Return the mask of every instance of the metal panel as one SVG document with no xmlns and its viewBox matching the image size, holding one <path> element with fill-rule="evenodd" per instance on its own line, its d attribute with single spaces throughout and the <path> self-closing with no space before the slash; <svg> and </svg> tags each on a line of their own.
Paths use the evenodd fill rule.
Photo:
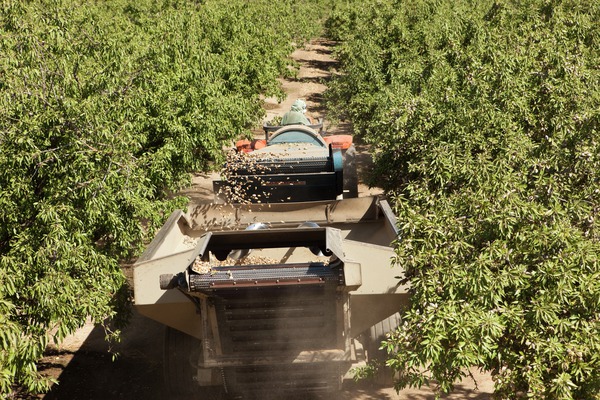
<svg viewBox="0 0 600 400">
<path fill-rule="evenodd" d="M 279 357 L 287 355 L 295 355 L 302 351 L 337 349 L 337 331 L 335 318 L 336 300 L 335 284 L 300 288 L 276 288 L 257 290 L 252 289 L 222 292 L 214 300 L 218 321 L 223 354 L 241 357 L 251 355 L 263 357 Z"/>
<path fill-rule="evenodd" d="M 169 255 L 181 250 L 181 245 L 183 237 L 181 226 L 182 223 L 187 224 L 183 212 L 180 210 L 175 210 L 169 217 L 142 254 L 138 259 L 137 262 L 138 263 L 162 256 Z"/>
<path fill-rule="evenodd" d="M 234 395 L 252 393 L 256 395 L 264 394 L 269 398 L 284 398 L 288 396 L 297 397 L 299 393 L 321 393 L 332 392 L 341 389 L 341 379 L 342 373 L 340 364 L 320 363 L 314 364 L 299 364 L 264 366 L 250 366 L 225 369 L 225 385 L 229 393 Z"/>
<path fill-rule="evenodd" d="M 228 204 L 207 204 L 198 206 L 189 212 L 189 216 L 192 230 L 187 234 L 194 235 L 195 230 L 197 235 L 209 230 L 218 229 L 242 229 L 251 224 L 257 222 L 269 223 L 273 226 L 297 224 L 308 221 L 313 221 L 320 225 L 338 223 L 353 223 L 352 229 L 361 230 L 356 222 L 379 221 L 383 224 L 390 224 L 383 217 L 379 207 L 380 200 L 376 197 L 363 197 L 340 200 L 313 202 L 232 205 Z M 381 244 L 388 245 L 395 235 L 389 241 Z"/>
<path fill-rule="evenodd" d="M 210 272 L 202 274 L 190 273 L 188 277 L 190 292 L 202 292 L 208 294 L 226 289 L 238 288 L 262 288 L 270 286 L 278 286 L 276 287 L 322 284 L 330 284 L 337 285 L 341 279 L 338 272 L 322 263 L 304 263 L 299 264 L 258 265 L 225 267 L 213 267 Z"/>
</svg>

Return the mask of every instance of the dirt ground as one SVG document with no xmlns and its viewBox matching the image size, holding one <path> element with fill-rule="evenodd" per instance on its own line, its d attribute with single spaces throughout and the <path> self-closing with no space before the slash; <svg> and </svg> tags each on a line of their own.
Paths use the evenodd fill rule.
<svg viewBox="0 0 600 400">
<path fill-rule="evenodd" d="M 134 313 L 131 323 L 122 335 L 122 341 L 113 349 L 119 352 L 119 357 L 114 361 L 104 339 L 103 329 L 89 324 L 64 341 L 59 348 L 51 347 L 39 366 L 41 373 L 59 379 L 59 384 L 53 386 L 50 392 L 37 398 L 50 400 L 85 399 L 94 400 L 139 399 L 152 400 L 169 399 L 163 388 L 162 373 L 162 352 L 164 329 L 160 324 Z M 328 122 L 322 104 L 322 96 L 327 79 L 335 68 L 335 61 L 331 57 L 331 48 L 326 42 L 314 41 L 292 55 L 301 64 L 298 79 L 290 81 L 281 81 L 288 96 L 281 104 L 272 98 L 265 98 L 266 122 L 287 111 L 295 99 L 302 98 L 307 102 L 309 113 L 313 118 L 324 118 L 327 132 L 340 134 L 351 133 L 347 123 L 333 126 Z M 348 376 L 338 400 L 425 400 L 435 398 L 430 388 L 404 390 L 398 393 L 392 388 L 377 387 L 367 382 L 355 382 Z M 493 384 L 489 376 L 473 371 L 477 382 L 466 380 L 458 386 L 455 392 L 445 399 L 469 399 L 484 400 L 491 399 Z M 212 179 L 216 178 L 217 174 L 199 174 L 194 179 L 194 186 L 184 193 L 191 199 L 191 203 L 210 202 L 212 198 Z M 368 168 L 368 148 L 357 143 L 359 155 L 359 180 Z M 382 192 L 377 188 L 370 188 L 361 183 L 359 190 L 360 195 L 376 194 Z M 257 136 L 262 131 L 257 127 Z"/>
</svg>

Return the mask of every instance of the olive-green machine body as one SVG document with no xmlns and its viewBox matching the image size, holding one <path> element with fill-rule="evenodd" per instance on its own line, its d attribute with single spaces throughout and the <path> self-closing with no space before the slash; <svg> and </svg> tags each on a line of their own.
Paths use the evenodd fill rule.
<svg viewBox="0 0 600 400">
<path fill-rule="evenodd" d="M 393 266 L 393 242 L 397 237 L 396 219 L 386 200 L 378 196 L 326 201 L 246 205 L 212 204 L 200 205 L 186 213 L 174 211 L 134 266 L 134 284 L 135 306 L 141 314 L 165 325 L 171 331 L 189 338 L 192 347 L 183 362 L 192 364 L 189 386 L 224 388 L 230 394 L 266 391 L 293 391 L 304 390 L 318 392 L 338 390 L 344 376 L 361 357 L 359 338 L 373 326 L 398 312 L 408 301 L 408 290 L 399 281 L 403 269 Z M 176 385 L 189 385 L 184 376 Z"/>
</svg>

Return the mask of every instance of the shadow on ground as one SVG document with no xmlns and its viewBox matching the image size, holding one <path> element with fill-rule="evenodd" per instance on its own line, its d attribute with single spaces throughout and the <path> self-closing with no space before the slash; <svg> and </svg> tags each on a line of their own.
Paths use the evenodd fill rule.
<svg viewBox="0 0 600 400">
<path fill-rule="evenodd" d="M 119 356 L 114 360 L 104 339 L 104 330 L 98 326 L 93 329 L 79 349 L 73 353 L 54 349 L 49 351 L 39 367 L 40 372 L 46 375 L 59 376 L 60 382 L 42 398 L 46 400 L 84 399 L 92 400 L 133 399 L 155 400 L 168 398 L 164 392 L 162 372 L 162 355 L 164 332 L 164 326 L 138 314 L 134 314 L 130 326 L 123 331 L 121 343 L 116 346 Z"/>
</svg>

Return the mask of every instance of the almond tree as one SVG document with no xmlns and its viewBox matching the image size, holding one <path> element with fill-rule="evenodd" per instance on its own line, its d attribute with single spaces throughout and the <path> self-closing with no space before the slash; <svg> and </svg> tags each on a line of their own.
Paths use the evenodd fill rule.
<svg viewBox="0 0 600 400">
<path fill-rule="evenodd" d="M 383 1 L 358 5 L 347 15 L 342 8 L 329 28 L 340 37 L 339 57 L 343 64 L 342 73 L 329 92 L 331 103 L 348 105 L 343 116 L 351 118 L 359 134 L 375 147 L 375 183 L 383 186 L 392 197 L 398 214 L 400 234 L 396 244 L 396 265 L 404 268 L 403 279 L 411 286 L 412 307 L 404 313 L 404 325 L 384 344 L 391 354 L 388 364 L 400 373 L 396 388 L 435 383 L 441 392 L 448 392 L 473 366 L 492 373 L 499 398 L 574 399 L 600 398 L 600 280 L 598 214 L 600 207 L 600 28 L 600 4 L 592 1 L 445 1 Z"/>
<path fill-rule="evenodd" d="M 288 58 L 295 45 L 314 33 L 319 26 L 293 2 L 220 0 L 194 1 L 190 0 L 32 1 L 7 0 L 0 3 L 0 196 L 0 397 L 5 398 L 17 386 L 28 392 L 43 392 L 50 383 L 37 372 L 36 364 L 50 340 L 59 343 L 89 319 L 104 324 L 110 337 L 118 333 L 118 328 L 128 315 L 129 288 L 119 265 L 132 259 L 173 208 L 185 208 L 186 200 L 172 195 L 189 182 L 191 172 L 206 171 L 223 157 L 222 147 L 260 122 L 264 113 L 260 95 L 284 96 L 276 78 L 295 73 Z"/>
</svg>

